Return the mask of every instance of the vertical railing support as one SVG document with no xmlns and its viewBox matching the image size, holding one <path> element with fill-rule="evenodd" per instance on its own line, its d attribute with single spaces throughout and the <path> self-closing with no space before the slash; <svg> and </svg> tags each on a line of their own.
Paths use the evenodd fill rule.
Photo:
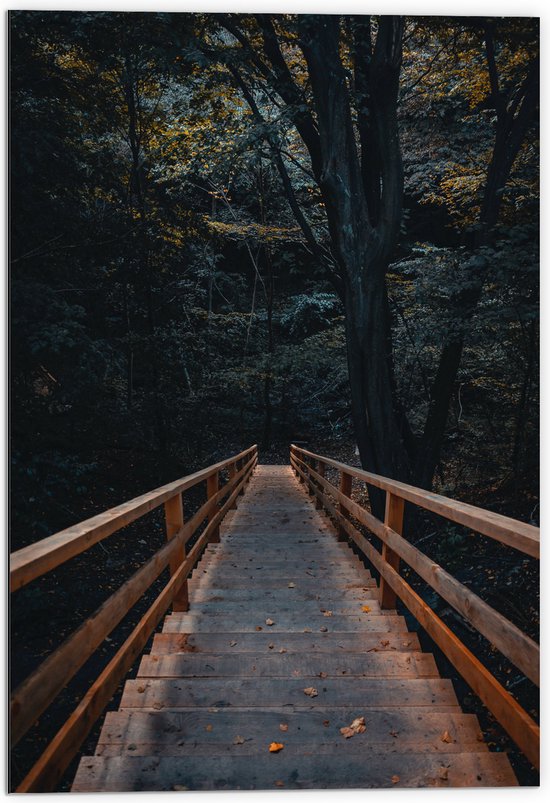
<svg viewBox="0 0 550 803">
<path fill-rule="evenodd" d="M 325 465 L 320 459 L 317 463 L 317 473 L 323 478 L 325 474 Z M 316 509 L 322 509 L 322 501 L 317 495 L 316 498 L 315 505 Z M 318 488 L 322 494 L 324 490 L 320 483 L 318 483 Z"/>
<path fill-rule="evenodd" d="M 240 471 L 246 463 L 246 460 L 243 458 L 237 461 L 236 462 L 236 467 L 237 471 Z M 244 487 L 245 483 L 243 478 L 241 478 L 241 487 L 238 495 L 244 495 Z"/>
<path fill-rule="evenodd" d="M 401 535 L 403 528 L 404 506 L 404 499 L 388 491 L 386 491 L 386 497 L 385 518 L 384 523 L 390 528 Z M 396 607 L 397 598 L 395 593 L 388 583 L 381 576 L 379 593 L 380 595 L 380 607 L 383 609 L 392 609 Z M 382 558 L 393 568 L 398 572 L 400 561 L 399 556 L 384 543 L 382 547 Z"/>
<path fill-rule="evenodd" d="M 229 464 L 228 469 L 229 481 L 231 482 L 235 476 L 237 472 L 236 462 Z M 236 498 L 231 505 L 231 509 L 235 509 L 237 506 Z"/>
<path fill-rule="evenodd" d="M 179 493 L 169 499 L 164 504 L 166 533 L 168 541 L 176 536 L 183 527 L 184 523 L 183 503 L 182 494 Z M 173 598 L 172 607 L 174 611 L 187 611 L 189 608 L 188 591 L 188 583 L 186 578 L 177 590 Z M 182 543 L 175 551 L 170 563 L 170 577 L 174 574 L 185 558 L 185 548 Z"/>
<path fill-rule="evenodd" d="M 352 476 L 342 471 L 340 482 L 340 492 L 346 496 L 351 498 L 352 484 Z M 343 527 L 339 526 L 338 529 L 338 541 L 345 541 L 347 538 L 347 533 Z M 347 518 L 348 514 L 346 507 L 341 502 L 339 505 L 339 512 Z"/>
<path fill-rule="evenodd" d="M 217 492 L 219 488 L 219 472 L 217 471 L 207 478 L 207 499 L 211 499 Z M 219 524 L 212 532 L 209 542 L 216 543 L 220 541 L 219 528 Z M 216 508 L 209 513 L 208 518 L 209 524 L 219 511 Z"/>
</svg>

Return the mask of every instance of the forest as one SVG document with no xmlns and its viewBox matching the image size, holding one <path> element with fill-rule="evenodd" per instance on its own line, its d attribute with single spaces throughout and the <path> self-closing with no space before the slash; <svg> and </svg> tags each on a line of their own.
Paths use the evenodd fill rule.
<svg viewBox="0 0 550 803">
<path fill-rule="evenodd" d="M 162 484 L 258 444 L 260 463 L 287 463 L 290 442 L 379 474 L 538 525 L 539 503 L 539 21 L 528 17 L 411 17 L 219 13 L 11 11 L 10 16 L 10 494 L 12 551 Z M 526 596 L 538 594 L 538 578 L 518 560 L 501 565 L 499 594 L 520 578 Z M 435 549 L 452 560 L 466 560 L 469 546 L 452 527 Z M 14 616 L 14 632 L 29 626 L 29 610 L 37 615 L 45 599 L 37 591 Z M 508 605 L 534 634 L 533 597 Z M 483 587 L 492 552 L 468 567 Z M 383 497 L 370 488 L 370 509 L 383 519 Z M 431 524 L 421 519 L 415 536 L 428 538 Z M 24 673 L 34 658 L 26 657 L 14 675 Z M 47 649 L 37 633 L 36 655 Z"/>
</svg>

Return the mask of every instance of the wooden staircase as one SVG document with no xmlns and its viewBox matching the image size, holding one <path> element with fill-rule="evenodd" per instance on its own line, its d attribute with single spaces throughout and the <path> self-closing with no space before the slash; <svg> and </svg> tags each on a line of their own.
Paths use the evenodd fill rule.
<svg viewBox="0 0 550 803">
<path fill-rule="evenodd" d="M 289 466 L 257 466 L 245 495 L 222 523 L 220 543 L 210 543 L 189 581 L 189 611 L 169 614 L 153 642 L 150 655 L 143 655 L 136 679 L 126 682 L 118 712 L 107 713 L 94 756 L 82 758 L 71 790 L 77 792 L 180 790 L 511 786 L 518 785 L 506 755 L 488 751 L 475 716 L 462 713 L 450 680 L 440 678 L 432 655 L 422 652 L 416 635 L 408 631 L 404 618 L 389 610 L 381 611 L 376 582 L 347 544 L 338 541 L 329 517 L 315 508 Z"/>
</svg>

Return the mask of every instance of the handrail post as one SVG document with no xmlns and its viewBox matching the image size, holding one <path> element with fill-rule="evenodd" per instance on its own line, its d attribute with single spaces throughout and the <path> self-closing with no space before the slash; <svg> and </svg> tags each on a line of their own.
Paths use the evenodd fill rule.
<svg viewBox="0 0 550 803">
<path fill-rule="evenodd" d="M 231 482 L 235 476 L 237 472 L 237 468 L 236 463 L 238 461 L 234 461 L 236 462 L 231 463 L 228 467 L 229 482 Z M 231 505 L 231 509 L 235 509 L 237 506 L 236 498 Z"/>
<path fill-rule="evenodd" d="M 219 472 L 217 471 L 207 478 L 207 500 L 211 499 L 219 490 Z M 219 524 L 212 532 L 210 539 L 211 543 L 216 543 L 220 541 L 219 528 Z M 208 516 L 208 522 L 210 523 L 217 513 L 216 509 L 210 512 Z"/>
<path fill-rule="evenodd" d="M 352 485 L 352 476 L 343 471 L 342 470 L 339 489 L 341 493 L 348 497 L 351 497 Z M 338 525 L 338 541 L 345 541 L 347 538 L 346 530 L 342 527 Z M 340 503 L 339 506 L 339 511 L 343 516 L 348 517 L 347 510 L 344 504 Z"/>
<path fill-rule="evenodd" d="M 236 467 L 237 471 L 240 471 L 246 463 L 245 458 L 242 458 L 237 461 L 236 462 Z M 241 487 L 238 495 L 244 495 L 244 487 L 245 483 L 243 478 L 241 478 Z"/>
<path fill-rule="evenodd" d="M 164 503 L 166 535 L 168 541 L 176 536 L 183 527 L 184 523 L 184 518 L 182 492 L 175 495 Z M 174 595 L 172 605 L 173 611 L 187 611 L 189 608 L 188 589 L 188 583 L 186 578 Z M 185 558 L 185 548 L 183 544 L 175 550 L 173 557 L 170 559 L 170 576 L 173 576 Z"/>
<path fill-rule="evenodd" d="M 320 476 L 324 478 L 325 474 L 325 465 L 323 461 L 319 460 L 317 462 L 317 472 Z M 320 498 L 316 494 L 316 498 L 315 505 L 316 509 L 322 509 L 322 502 Z M 323 493 L 323 489 L 322 484 L 318 483 L 319 490 Z"/>
<path fill-rule="evenodd" d="M 404 507 L 404 499 L 387 491 L 384 524 L 400 535 L 402 534 L 403 527 Z M 381 577 L 379 590 L 380 600 L 380 607 L 383 609 L 392 609 L 396 607 L 396 593 L 390 586 L 383 577 Z M 389 565 L 397 571 L 399 570 L 400 559 L 398 555 L 384 543 L 382 547 L 382 559 L 386 561 Z"/>
</svg>

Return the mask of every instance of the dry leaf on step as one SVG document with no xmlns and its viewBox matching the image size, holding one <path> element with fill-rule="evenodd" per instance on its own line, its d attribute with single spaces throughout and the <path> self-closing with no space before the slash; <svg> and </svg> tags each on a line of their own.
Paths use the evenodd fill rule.
<svg viewBox="0 0 550 803">
<path fill-rule="evenodd" d="M 454 741 L 447 730 L 442 734 L 441 738 L 441 742 L 442 741 L 446 743 L 451 743 Z"/>
<path fill-rule="evenodd" d="M 280 723 L 279 728 L 282 732 L 284 732 L 288 731 L 288 727 L 289 727 L 287 723 Z"/>
<path fill-rule="evenodd" d="M 212 724 L 208 724 L 205 726 L 205 730 L 209 732 L 211 732 L 213 730 L 213 726 Z"/>
<path fill-rule="evenodd" d="M 313 687 L 308 687 L 304 689 L 303 690 L 304 694 L 312 698 L 318 696 L 318 692 L 316 691 L 318 690 Z"/>
<path fill-rule="evenodd" d="M 392 783 L 395 784 L 399 782 L 400 781 L 400 777 L 397 775 L 393 775 L 391 779 Z"/>
<path fill-rule="evenodd" d="M 233 641 L 235 640 L 231 641 L 230 640 L 229 646 L 233 647 L 237 645 L 237 641 Z"/>
<path fill-rule="evenodd" d="M 381 640 L 380 643 L 383 647 L 387 647 L 390 643 L 390 641 L 388 640 Z"/>
<path fill-rule="evenodd" d="M 347 739 L 352 737 L 358 734 L 365 732 L 366 728 L 364 716 L 354 719 L 350 726 L 340 728 L 340 733 Z"/>
<path fill-rule="evenodd" d="M 439 778 L 446 781 L 448 780 L 448 776 L 449 768 L 447 767 L 441 767 L 439 771 Z"/>
<path fill-rule="evenodd" d="M 269 626 L 271 626 L 275 624 L 275 622 L 271 619 L 269 618 L 265 620 L 265 624 Z"/>
<path fill-rule="evenodd" d="M 269 746 L 269 752 L 275 753 L 280 751 L 284 748 L 284 744 L 275 742 L 272 742 Z"/>
<path fill-rule="evenodd" d="M 330 610 L 326 610 L 323 612 L 323 616 L 326 617 L 331 617 L 332 615 L 332 611 Z"/>
<path fill-rule="evenodd" d="M 288 583 L 288 588 L 295 588 L 295 584 L 293 582 L 289 582 L 291 583 Z"/>
<path fill-rule="evenodd" d="M 371 611 L 371 608 L 367 605 L 363 605 L 362 607 L 362 611 L 367 613 Z"/>
<path fill-rule="evenodd" d="M 237 745 L 246 743 L 245 742 L 245 737 L 241 736 L 242 735 L 237 735 L 233 741 L 233 744 Z"/>
<path fill-rule="evenodd" d="M 285 784 L 284 783 L 282 780 L 276 780 L 274 785 L 280 788 L 284 787 Z"/>
</svg>

